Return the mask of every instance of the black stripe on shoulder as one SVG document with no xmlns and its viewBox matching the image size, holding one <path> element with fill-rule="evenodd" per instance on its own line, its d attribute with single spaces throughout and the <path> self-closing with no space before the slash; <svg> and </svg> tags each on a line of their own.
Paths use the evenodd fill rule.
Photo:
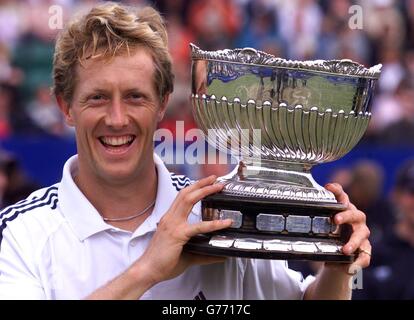
<svg viewBox="0 0 414 320">
<path fill-rule="evenodd" d="M 43 196 L 39 198 L 35 197 L 32 199 L 25 199 L 20 201 L 13 205 L 7 207 L 0 211 L 0 219 L 1 219 L 6 215 L 14 210 L 22 209 L 23 208 L 27 206 L 32 205 L 36 203 L 41 202 L 47 198 L 50 193 L 54 190 L 58 190 L 58 188 L 54 186 L 53 187 L 49 187 L 45 192 Z"/>
<path fill-rule="evenodd" d="M 173 185 L 177 191 L 179 191 L 190 185 L 190 183 L 182 185 L 178 185 L 173 183 Z"/>
<path fill-rule="evenodd" d="M 176 175 L 178 174 L 171 173 L 171 175 L 172 183 L 176 190 L 179 191 L 188 186 L 192 183 L 191 179 L 184 175 Z"/>
<path fill-rule="evenodd" d="M 184 183 L 188 181 L 192 182 L 191 181 L 191 179 L 184 175 L 179 175 L 172 173 L 171 174 L 171 178 L 172 180 L 177 182 Z"/>
<path fill-rule="evenodd" d="M 173 173 L 170 173 L 171 177 L 174 179 L 179 179 L 181 180 L 186 179 L 190 179 L 185 175 Z"/>
<path fill-rule="evenodd" d="M 20 215 L 41 207 L 48 206 L 53 210 L 56 209 L 58 201 L 58 197 L 57 193 L 52 193 L 53 190 L 57 190 L 56 186 L 51 188 L 47 189 L 45 193 L 41 198 L 33 200 L 31 202 L 21 206 L 14 206 L 14 208 L 10 208 L 3 212 L 0 218 L 0 247 L 3 237 L 3 230 L 7 227 L 7 223 L 12 221 L 16 219 Z M 9 216 L 5 216 L 6 213 L 13 213 Z"/>
</svg>

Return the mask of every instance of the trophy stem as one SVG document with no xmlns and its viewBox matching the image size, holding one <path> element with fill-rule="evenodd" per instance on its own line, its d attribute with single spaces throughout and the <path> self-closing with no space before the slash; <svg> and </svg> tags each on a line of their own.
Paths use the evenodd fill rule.
<svg viewBox="0 0 414 320">
<path fill-rule="evenodd" d="M 247 158 L 241 160 L 234 170 L 229 174 L 217 180 L 225 184 L 223 194 L 247 196 L 255 198 L 262 198 L 284 200 L 291 200 L 318 203 L 337 203 L 335 197 L 332 193 L 321 186 L 312 178 L 311 171 L 312 165 L 308 163 L 293 162 L 270 160 L 266 160 L 255 158 Z"/>
</svg>

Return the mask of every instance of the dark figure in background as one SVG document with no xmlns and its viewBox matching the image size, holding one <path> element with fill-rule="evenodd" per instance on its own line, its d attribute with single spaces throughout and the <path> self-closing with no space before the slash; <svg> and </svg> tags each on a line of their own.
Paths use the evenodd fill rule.
<svg viewBox="0 0 414 320">
<path fill-rule="evenodd" d="M 390 231 L 385 233 L 381 240 L 373 245 L 372 267 L 364 270 L 363 277 L 363 290 L 354 290 L 354 299 L 414 299 L 414 278 L 411 273 L 414 268 L 414 158 L 403 165 L 400 169 L 397 174 L 394 188 L 391 195 L 391 200 L 396 219 L 396 221 Z"/>
<path fill-rule="evenodd" d="M 379 164 L 374 161 L 368 160 L 359 160 L 352 168 L 349 172 L 349 182 L 344 185 L 344 188 L 349 195 L 350 199 L 357 207 L 366 212 L 367 224 L 371 231 L 371 238 L 373 243 L 381 240 L 385 234 L 389 233 L 395 221 L 395 216 L 392 211 L 391 206 L 388 199 L 383 197 L 384 179 L 384 170 Z M 333 177 L 332 181 L 337 181 Z"/>
<path fill-rule="evenodd" d="M 395 94 L 397 102 L 400 104 L 402 114 L 401 119 L 387 126 L 380 134 L 378 138 L 378 143 L 401 146 L 412 146 L 414 143 L 414 116 L 413 118 L 414 106 L 413 102 L 414 98 L 414 80 L 408 77 L 402 80 L 398 86 Z"/>
<path fill-rule="evenodd" d="M 3 208 L 7 206 L 17 202 L 28 197 L 33 191 L 37 190 L 40 186 L 27 177 L 27 176 L 22 169 L 17 159 L 11 155 L 5 152 L 0 150 L 0 208 Z"/>
</svg>

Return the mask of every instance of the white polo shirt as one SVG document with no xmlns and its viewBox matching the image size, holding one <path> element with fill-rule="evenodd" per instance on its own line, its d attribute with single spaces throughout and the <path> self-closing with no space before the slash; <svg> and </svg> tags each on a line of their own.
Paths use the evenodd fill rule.
<svg viewBox="0 0 414 320">
<path fill-rule="evenodd" d="M 124 231 L 105 223 L 97 211 L 77 187 L 72 178 L 77 172 L 77 155 L 70 158 L 64 166 L 62 182 L 37 191 L 26 199 L 0 212 L 0 299 L 82 299 L 123 272 L 143 254 L 153 235 L 160 219 L 169 208 L 179 191 L 191 182 L 187 177 L 171 174 L 158 157 L 154 155 L 158 176 L 157 197 L 153 212 L 135 232 Z M 225 263 L 203 266 L 192 266 L 177 278 L 157 284 L 145 293 L 142 299 L 300 299 L 313 278 L 309 277 L 304 280 L 300 273 L 288 269 L 286 261 L 228 258 Z M 189 216 L 190 223 L 200 220 L 198 204 Z"/>
</svg>

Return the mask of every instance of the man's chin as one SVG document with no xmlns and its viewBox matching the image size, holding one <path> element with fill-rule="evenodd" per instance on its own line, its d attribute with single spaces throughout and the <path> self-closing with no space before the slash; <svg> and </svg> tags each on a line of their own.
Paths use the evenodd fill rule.
<svg viewBox="0 0 414 320">
<path fill-rule="evenodd" d="M 106 173 L 104 177 L 104 181 L 109 185 L 117 185 L 124 186 L 137 180 L 133 178 L 135 177 L 133 173 Z"/>
<path fill-rule="evenodd" d="M 128 164 L 117 164 L 116 166 L 112 165 L 105 168 L 101 168 L 101 178 L 106 182 L 110 184 L 116 183 L 123 184 L 124 184 L 128 182 L 134 180 L 134 176 L 135 178 L 137 174 L 137 170 L 135 166 L 135 168 L 131 168 Z"/>
</svg>

